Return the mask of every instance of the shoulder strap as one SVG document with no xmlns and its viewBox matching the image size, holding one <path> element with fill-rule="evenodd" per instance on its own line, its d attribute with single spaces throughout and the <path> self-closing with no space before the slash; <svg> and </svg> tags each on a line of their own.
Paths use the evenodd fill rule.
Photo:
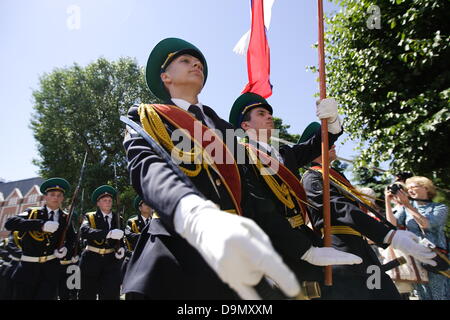
<svg viewBox="0 0 450 320">
<path fill-rule="evenodd" d="M 87 213 L 86 214 L 86 215 L 88 218 L 89 223 L 92 228 L 95 229 L 96 229 L 95 217 L 95 213 L 97 212 L 89 212 Z"/>
<path fill-rule="evenodd" d="M 131 219 L 131 224 L 132 224 L 131 228 L 134 233 L 140 233 L 140 231 L 138 227 L 136 222 L 137 220 L 138 219 L 133 219 L 132 221 Z"/>
</svg>

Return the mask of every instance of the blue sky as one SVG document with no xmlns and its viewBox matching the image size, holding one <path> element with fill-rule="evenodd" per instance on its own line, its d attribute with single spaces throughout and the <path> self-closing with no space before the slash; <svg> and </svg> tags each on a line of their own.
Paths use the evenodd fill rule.
<svg viewBox="0 0 450 320">
<path fill-rule="evenodd" d="M 247 82 L 246 59 L 231 52 L 234 45 L 250 27 L 249 0 L 71 0 L 1 0 L 0 5 L 0 37 L 2 45 L 0 52 L 0 151 L 0 177 L 9 181 L 37 176 L 39 169 L 30 162 L 38 156 L 35 140 L 29 126 L 33 110 L 32 91 L 38 88 L 39 76 L 58 67 L 70 66 L 75 62 L 84 66 L 100 57 L 114 60 L 126 56 L 136 58 L 139 64 L 144 65 L 151 50 L 156 43 L 165 37 L 179 37 L 190 41 L 202 50 L 208 62 L 209 74 L 207 83 L 200 97 L 200 101 L 211 106 L 224 118 L 228 119 L 229 109 Z M 271 24 L 268 35 L 271 52 L 271 81 L 274 87 L 273 94 L 268 100 L 274 108 L 274 115 L 283 119 L 285 123 L 291 125 L 290 132 L 299 134 L 311 122 L 316 120 L 314 95 L 318 90 L 316 75 L 306 70 L 307 66 L 317 64 L 317 51 L 311 47 L 317 40 L 317 5 L 315 0 L 276 0 L 273 7 Z M 338 154 L 346 158 L 354 157 L 353 144 L 348 142 L 344 145 L 338 144 Z M 324 0 L 324 8 L 327 13 L 338 8 Z M 79 12 L 79 25 L 74 25 L 76 12 Z"/>
</svg>

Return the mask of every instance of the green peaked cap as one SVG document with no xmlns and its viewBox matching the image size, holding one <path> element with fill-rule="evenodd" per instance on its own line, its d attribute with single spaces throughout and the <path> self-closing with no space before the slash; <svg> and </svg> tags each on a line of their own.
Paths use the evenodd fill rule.
<svg viewBox="0 0 450 320">
<path fill-rule="evenodd" d="M 143 203 L 143 199 L 138 195 L 139 196 L 136 196 L 133 202 L 133 205 L 135 209 L 139 211 L 139 207 L 141 203 L 142 201 Z"/>
<path fill-rule="evenodd" d="M 199 59 L 203 63 L 204 85 L 206 82 L 208 71 L 206 60 L 201 51 L 194 45 L 184 40 L 177 38 L 166 38 L 158 43 L 153 49 L 150 54 L 147 62 L 145 74 L 147 85 L 153 94 L 162 100 L 170 100 L 170 96 L 164 86 L 160 76 L 167 66 L 177 57 L 183 54 L 189 54 Z"/>
<path fill-rule="evenodd" d="M 64 193 L 70 190 L 70 185 L 66 179 L 56 177 L 55 178 L 51 178 L 43 182 L 40 187 L 40 191 L 43 195 L 50 191 L 60 191 Z"/>
<path fill-rule="evenodd" d="M 107 185 L 103 185 L 94 190 L 91 197 L 92 202 L 96 203 L 99 199 L 105 196 L 110 196 L 113 198 L 114 198 L 116 194 L 116 190 L 112 187 Z"/>
<path fill-rule="evenodd" d="M 272 115 L 273 110 L 270 104 L 261 96 L 257 94 L 249 92 L 250 93 L 245 93 L 239 96 L 234 102 L 230 112 L 229 118 L 229 122 L 237 129 L 239 129 L 243 119 L 244 115 L 251 110 L 257 107 L 262 107 L 268 110 Z"/>
<path fill-rule="evenodd" d="M 297 143 L 299 144 L 304 142 L 308 140 L 312 137 L 314 136 L 314 135 L 321 126 L 318 122 L 312 122 L 305 128 L 302 134 Z"/>
</svg>

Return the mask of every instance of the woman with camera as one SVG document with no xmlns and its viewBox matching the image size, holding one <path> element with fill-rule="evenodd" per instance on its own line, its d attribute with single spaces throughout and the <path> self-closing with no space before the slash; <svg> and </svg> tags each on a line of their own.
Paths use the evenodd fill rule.
<svg viewBox="0 0 450 320">
<path fill-rule="evenodd" d="M 419 237 L 427 239 L 441 249 L 447 250 L 445 254 L 448 254 L 447 241 L 444 230 L 448 213 L 448 207 L 444 204 L 432 202 L 436 194 L 436 189 L 432 181 L 425 177 L 416 176 L 406 179 L 406 185 L 407 193 L 399 184 L 387 187 L 385 200 L 386 206 L 386 216 L 389 222 L 396 226 L 405 228 Z M 415 287 L 420 300 L 442 300 L 449 299 L 449 279 L 440 274 L 429 272 L 428 276 L 429 280 L 428 284 L 416 284 Z M 391 204 L 392 200 L 398 204 L 398 210 L 393 212 Z"/>
</svg>

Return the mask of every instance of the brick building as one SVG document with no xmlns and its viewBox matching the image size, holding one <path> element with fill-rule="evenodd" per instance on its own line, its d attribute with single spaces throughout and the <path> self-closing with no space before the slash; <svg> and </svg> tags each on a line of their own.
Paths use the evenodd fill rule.
<svg viewBox="0 0 450 320">
<path fill-rule="evenodd" d="M 0 239 L 8 236 L 9 232 L 4 227 L 6 220 L 11 216 L 19 214 L 29 207 L 39 206 L 43 206 L 43 196 L 40 192 L 39 187 L 44 182 L 44 178 L 36 177 L 34 178 L 9 182 L 0 182 Z"/>
</svg>

